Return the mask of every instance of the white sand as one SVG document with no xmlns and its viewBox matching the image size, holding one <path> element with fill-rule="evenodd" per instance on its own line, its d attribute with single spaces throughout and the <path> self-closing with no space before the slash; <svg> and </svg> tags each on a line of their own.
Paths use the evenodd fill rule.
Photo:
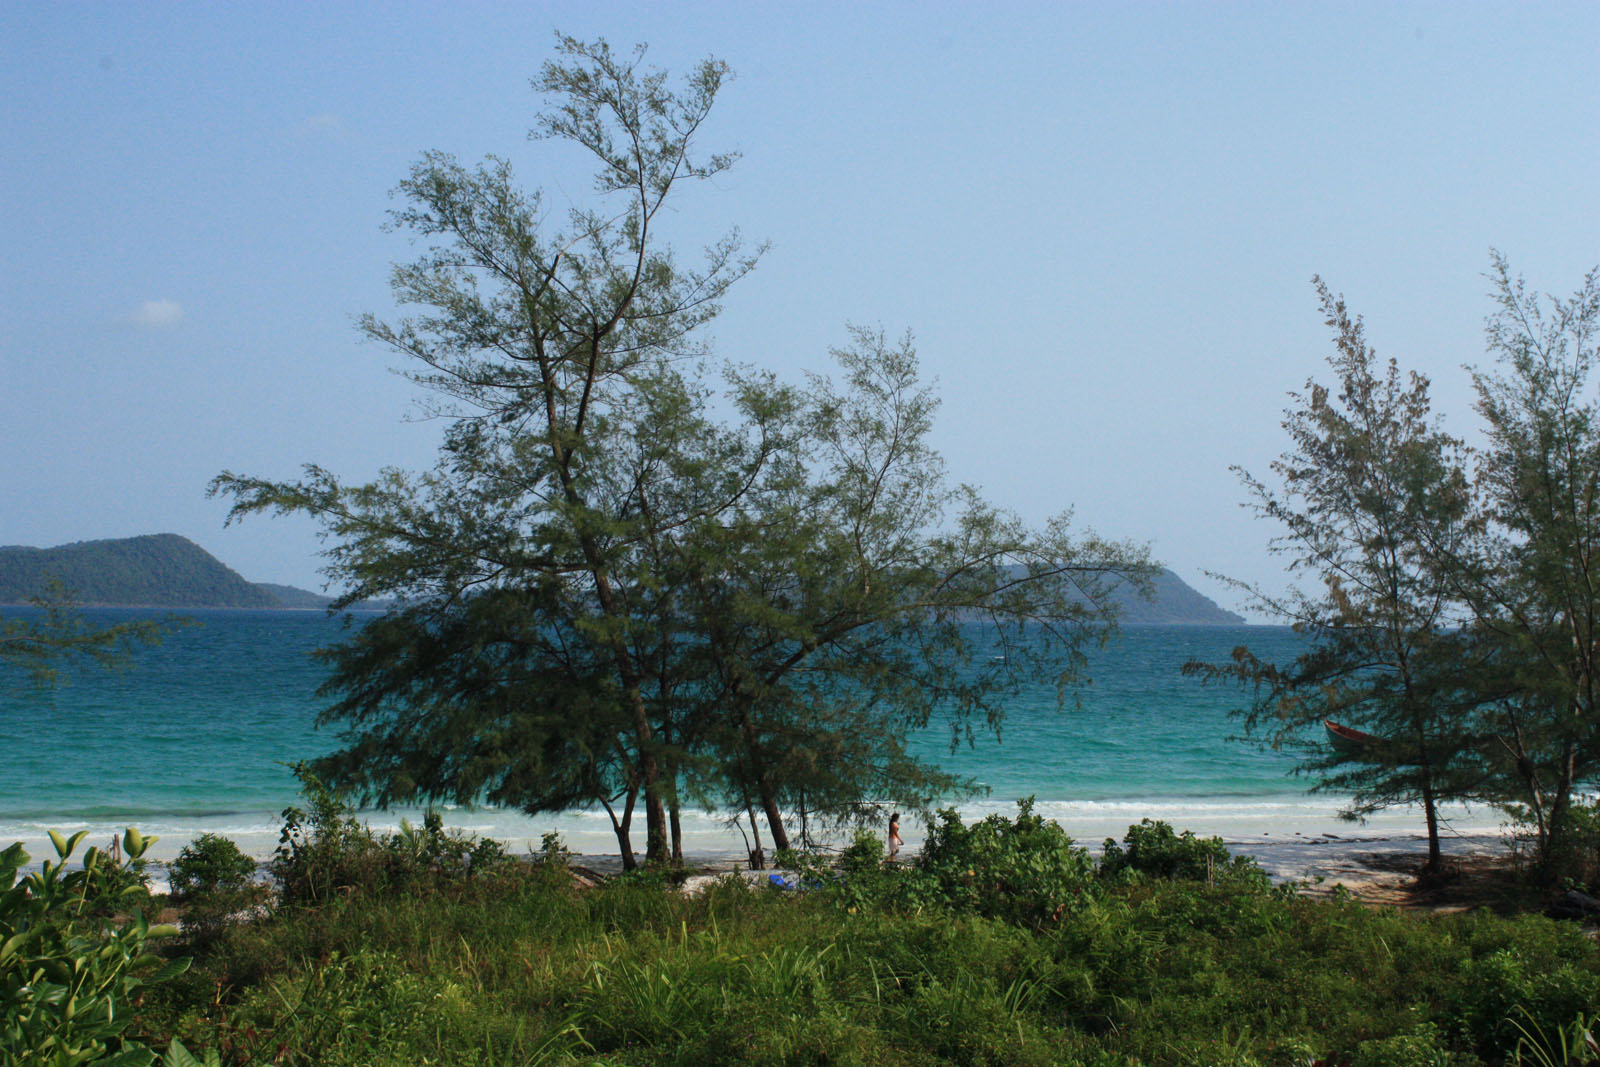
<svg viewBox="0 0 1600 1067">
<path fill-rule="evenodd" d="M 1252 855 L 1275 880 L 1357 882 L 1372 876 L 1359 857 L 1373 853 L 1425 853 L 1426 845 L 1419 813 L 1405 810 L 1385 812 L 1362 826 L 1339 821 L 1329 800 L 1295 797 L 1274 805 L 1217 801 L 1183 802 L 1040 803 L 1036 811 L 1059 822 L 1071 837 L 1097 854 L 1105 837 L 1121 838 L 1141 817 L 1165 819 L 1178 830 L 1189 829 L 1202 836 L 1221 836 L 1235 854 Z M 446 827 L 501 840 L 515 855 L 536 851 L 545 830 L 555 829 L 582 864 L 603 872 L 620 869 L 615 838 L 603 813 L 578 813 L 536 818 L 496 811 L 447 811 Z M 265 861 L 277 846 L 282 823 L 276 812 L 188 819 L 180 826 L 144 819 L 139 829 L 160 838 L 146 857 L 155 862 L 152 873 L 164 883 L 164 868 L 193 836 L 206 831 L 231 838 L 248 854 Z M 689 865 L 726 870 L 745 863 L 748 849 L 740 833 L 718 820 L 698 814 L 685 816 L 685 853 Z M 1500 854 L 1507 848 L 1503 817 L 1489 809 L 1453 809 L 1443 845 L 1451 855 Z M 78 855 L 90 844 L 105 847 L 124 824 L 98 821 L 92 824 L 54 824 L 62 833 L 89 830 Z M 395 832 L 402 817 L 420 825 L 422 812 L 363 812 L 361 818 L 377 833 Z M 43 826 L 28 826 L 18 835 L 35 862 L 54 854 Z M 1015 814 L 1014 803 L 982 802 L 961 806 L 962 817 L 969 822 L 992 813 Z M 914 819 L 902 819 L 907 858 L 915 854 L 925 833 Z M 633 845 L 642 852 L 645 826 L 637 816 L 633 828 Z M 770 859 L 771 842 L 764 841 Z"/>
</svg>

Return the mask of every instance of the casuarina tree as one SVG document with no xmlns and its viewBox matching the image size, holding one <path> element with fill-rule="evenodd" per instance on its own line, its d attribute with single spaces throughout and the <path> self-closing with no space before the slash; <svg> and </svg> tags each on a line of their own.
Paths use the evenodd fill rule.
<svg viewBox="0 0 1600 1067">
<path fill-rule="evenodd" d="M 729 71 L 718 60 L 703 61 L 680 86 L 605 45 L 564 38 L 535 85 L 550 97 L 535 136 L 586 151 L 597 163 L 594 206 L 572 209 L 557 226 L 541 193 L 523 191 L 503 160 L 468 168 L 441 154 L 426 154 L 402 184 L 394 224 L 429 243 L 419 260 L 394 269 L 395 296 L 420 312 L 395 324 L 365 317 L 361 330 L 403 356 L 432 409 L 450 419 L 435 467 L 420 475 L 391 470 L 369 485 L 349 485 L 317 466 L 290 482 L 223 473 L 212 489 L 233 499 L 233 516 L 267 510 L 311 513 L 329 533 L 328 574 L 356 598 L 394 596 L 400 605 L 325 653 L 332 668 L 324 723 L 343 725 L 346 745 L 316 766 L 320 776 L 385 803 L 426 798 L 491 801 L 533 812 L 602 807 L 631 866 L 634 813 L 642 807 L 649 861 L 673 855 L 682 806 L 762 813 L 779 845 L 788 841 L 784 810 L 810 803 L 843 818 L 851 797 L 921 800 L 959 785 L 906 755 L 905 738 L 936 712 L 998 725 L 1004 708 L 994 695 L 1031 677 L 1070 678 L 1085 642 L 1108 633 L 1110 584 L 1144 579 L 1142 553 L 1128 546 L 1069 536 L 1064 518 L 1035 533 L 964 489 L 949 489 L 928 439 L 932 408 L 911 347 L 863 330 L 838 355 L 842 378 L 788 386 L 766 372 L 736 367 L 713 379 L 697 336 L 730 286 L 755 264 L 734 232 L 713 242 L 694 266 L 685 266 L 661 240 L 661 219 L 684 186 L 720 174 L 736 157 L 701 153 L 698 139 Z M 1003 671 L 986 666 L 994 640 L 1016 647 Z"/>
</svg>

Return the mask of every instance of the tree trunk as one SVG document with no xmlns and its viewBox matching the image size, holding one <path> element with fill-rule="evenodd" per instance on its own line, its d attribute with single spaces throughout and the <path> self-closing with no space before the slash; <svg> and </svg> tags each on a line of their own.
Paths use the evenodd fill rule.
<svg viewBox="0 0 1600 1067">
<path fill-rule="evenodd" d="M 631 844 L 631 824 L 637 789 L 628 790 L 622 816 L 619 820 L 612 806 L 604 797 L 600 798 L 612 823 L 619 846 L 619 851 L 624 871 L 636 870 L 637 864 Z"/>
<path fill-rule="evenodd" d="M 1562 877 L 1570 873 L 1573 859 L 1569 843 L 1571 795 L 1576 766 L 1576 751 L 1574 743 L 1569 739 L 1564 745 L 1559 767 L 1558 781 L 1551 795 L 1544 852 L 1540 865 L 1541 880 L 1547 887 L 1558 885 Z"/>
<path fill-rule="evenodd" d="M 764 851 L 762 847 L 758 824 L 753 807 L 747 796 L 746 803 L 746 812 L 750 822 L 753 844 L 754 846 L 749 855 L 751 870 L 759 870 L 764 869 L 765 865 Z"/>
<path fill-rule="evenodd" d="M 1417 749 L 1417 757 L 1428 842 L 1428 858 L 1422 869 L 1423 875 L 1432 875 L 1441 872 L 1442 863 L 1437 810 L 1437 796 L 1433 777 L 1428 734 L 1421 717 L 1414 715 L 1412 720 Z"/>
<path fill-rule="evenodd" d="M 665 809 L 659 788 L 659 771 L 652 753 L 649 762 L 645 792 L 647 838 L 646 863 L 665 865 L 669 862 L 670 848 Z"/>
<path fill-rule="evenodd" d="M 660 767 L 655 753 L 654 732 L 643 695 L 640 676 L 621 641 L 613 640 L 612 655 L 632 715 L 638 753 L 638 779 L 644 795 L 647 834 L 646 863 L 662 864 L 667 862 L 669 851 L 666 817 L 660 787 Z M 585 538 L 584 547 L 591 564 L 596 596 L 602 611 L 608 618 L 621 619 L 623 615 L 616 602 L 609 577 L 604 568 L 598 565 L 598 550 Z"/>
<path fill-rule="evenodd" d="M 785 850 L 790 848 L 790 842 L 784 826 L 782 815 L 777 803 L 768 786 L 767 782 L 762 780 L 762 806 L 767 819 L 772 836 L 775 850 Z"/>
<path fill-rule="evenodd" d="M 788 849 L 790 844 L 783 822 L 782 814 L 771 786 L 771 779 L 759 750 L 758 739 L 747 708 L 741 712 L 741 726 L 761 803 L 761 807 L 767 818 L 772 835 L 775 849 Z"/>
<path fill-rule="evenodd" d="M 1429 768 L 1424 763 L 1422 789 L 1428 838 L 1428 859 L 1422 870 L 1426 874 L 1437 874 L 1442 868 L 1442 860 L 1439 834 L 1436 797 Z"/>
<path fill-rule="evenodd" d="M 680 804 L 675 795 L 669 805 L 669 820 L 671 840 L 671 856 L 673 864 L 681 866 L 683 862 L 682 833 L 680 817 Z"/>
<path fill-rule="evenodd" d="M 760 752 L 759 741 L 748 707 L 741 700 L 739 707 L 741 733 L 746 745 L 746 753 L 751 765 L 752 775 L 760 798 L 762 810 L 766 815 L 772 835 L 775 849 L 789 849 L 790 843 L 784 825 L 781 811 L 772 787 L 771 777 Z M 735 687 L 734 695 L 736 700 L 738 691 Z"/>
</svg>

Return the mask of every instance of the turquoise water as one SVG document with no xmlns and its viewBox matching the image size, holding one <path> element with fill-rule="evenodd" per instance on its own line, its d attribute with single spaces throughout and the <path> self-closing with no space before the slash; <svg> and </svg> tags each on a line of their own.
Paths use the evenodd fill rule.
<svg viewBox="0 0 1600 1067">
<path fill-rule="evenodd" d="M 41 838 L 46 828 L 88 828 L 98 833 L 129 821 L 179 842 L 202 830 L 225 832 L 270 852 L 281 809 L 296 800 L 296 786 L 286 764 L 334 748 L 336 737 L 314 727 L 324 669 L 309 653 L 340 637 L 342 622 L 317 612 L 213 611 L 191 612 L 196 624 L 139 653 L 132 669 L 117 674 L 82 667 L 54 690 L 38 691 L 17 675 L 0 676 L 0 840 Z M 1059 710 L 1053 687 L 1030 691 L 1010 703 L 1001 740 L 986 735 L 974 746 L 949 750 L 948 733 L 933 728 L 918 740 L 919 752 L 990 786 L 989 798 L 964 805 L 973 814 L 1010 806 L 1017 797 L 1035 795 L 1040 808 L 1086 837 L 1114 831 L 1147 814 L 1200 830 L 1244 837 L 1286 825 L 1330 825 L 1337 798 L 1307 798 L 1304 781 L 1287 777 L 1293 758 L 1228 739 L 1236 729 L 1227 712 L 1241 702 L 1237 691 L 1202 686 L 1178 673 L 1186 659 L 1225 660 L 1236 645 L 1246 642 L 1264 658 L 1290 658 L 1299 641 L 1289 630 L 1269 627 L 1143 627 L 1126 629 L 1120 640 L 1091 659 L 1092 682 Z M 512 812 L 460 812 L 454 822 L 476 831 L 523 841 L 554 825 L 579 845 L 603 852 L 616 845 L 598 812 L 529 820 Z M 688 824 L 693 844 L 712 850 L 737 846 L 738 836 L 713 816 L 695 816 Z M 89 613 L 91 621 L 105 623 L 136 614 L 108 609 Z"/>
</svg>

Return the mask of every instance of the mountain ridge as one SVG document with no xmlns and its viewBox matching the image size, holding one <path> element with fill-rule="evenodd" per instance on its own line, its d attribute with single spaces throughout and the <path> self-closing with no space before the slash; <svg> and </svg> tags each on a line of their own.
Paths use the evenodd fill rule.
<svg viewBox="0 0 1600 1067">
<path fill-rule="evenodd" d="M 220 607 L 265 610 L 326 609 L 334 597 L 279 583 L 251 583 L 197 544 L 180 535 L 167 533 L 69 543 L 51 548 L 0 545 L 0 604 L 21 604 L 42 593 L 50 576 L 60 579 L 71 591 L 76 602 L 85 606 L 142 606 L 176 608 Z M 1144 600 L 1126 585 L 1113 594 L 1123 625 L 1243 625 L 1247 621 L 1192 588 L 1175 573 L 1163 567 L 1153 580 L 1154 600 Z M 356 606 L 354 610 L 385 610 L 387 602 Z"/>
</svg>

